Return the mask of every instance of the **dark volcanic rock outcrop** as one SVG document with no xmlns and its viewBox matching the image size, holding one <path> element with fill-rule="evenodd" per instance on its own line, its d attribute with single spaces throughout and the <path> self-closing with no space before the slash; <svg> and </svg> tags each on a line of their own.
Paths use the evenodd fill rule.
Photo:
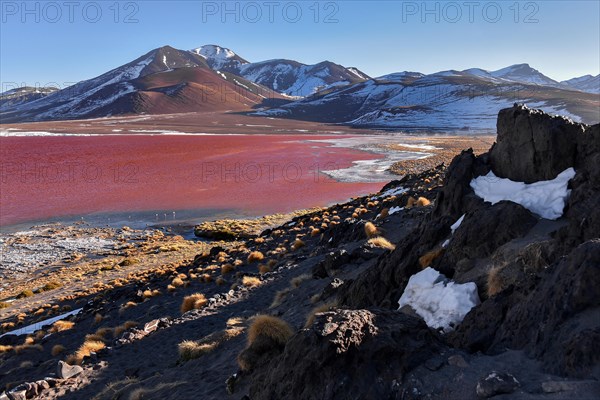
<svg viewBox="0 0 600 400">
<path fill-rule="evenodd" d="M 564 117 L 548 115 L 539 110 L 530 109 L 524 106 L 516 106 L 512 108 L 500 110 L 497 123 L 497 142 L 490 151 L 490 158 L 493 172 L 498 176 L 528 183 L 553 179 L 561 172 L 570 167 L 575 166 L 578 152 L 578 143 L 585 130 L 585 125 L 576 123 Z"/>
<path fill-rule="evenodd" d="M 376 399 L 401 398 L 403 375 L 439 352 L 444 347 L 432 332 L 418 319 L 394 311 L 362 310 L 337 310 L 320 314 L 311 328 L 302 330 L 290 339 L 282 355 L 270 360 L 268 364 L 257 367 L 252 379 L 253 383 L 250 389 L 251 400 L 282 399 Z"/>
</svg>

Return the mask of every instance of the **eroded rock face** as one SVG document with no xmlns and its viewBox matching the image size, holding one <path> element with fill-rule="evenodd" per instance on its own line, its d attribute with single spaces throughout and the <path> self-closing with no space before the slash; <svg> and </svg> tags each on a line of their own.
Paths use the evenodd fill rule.
<svg viewBox="0 0 600 400">
<path fill-rule="evenodd" d="M 600 360 L 600 298 L 598 291 L 600 287 L 600 240 L 596 239 L 582 244 L 570 254 L 547 268 L 538 285 L 528 293 L 511 289 L 489 299 L 468 315 L 451 338 L 455 345 L 471 351 L 498 353 L 508 348 L 525 350 L 529 355 L 542 361 L 546 370 L 557 374 L 580 378 L 588 376 L 597 367 Z"/>
<path fill-rule="evenodd" d="M 497 127 L 497 141 L 490 151 L 490 159 L 493 172 L 498 176 L 516 181 L 530 183 L 553 179 L 561 172 L 568 168 L 576 165 L 578 149 L 578 143 L 585 130 L 585 125 L 576 123 L 564 117 L 548 115 L 539 110 L 530 109 L 522 105 L 516 105 L 511 108 L 501 110 L 498 116 Z"/>
<path fill-rule="evenodd" d="M 394 311 L 393 310 L 339 310 L 318 314 L 315 322 L 310 329 L 304 329 L 291 338 L 282 355 L 272 359 L 266 365 L 256 366 L 249 395 L 253 400 L 270 399 L 356 399 L 358 394 L 363 398 L 396 398 L 402 388 L 400 383 L 403 375 L 439 352 L 443 347 L 435 335 L 418 319 Z"/>
<path fill-rule="evenodd" d="M 503 201 L 493 205 L 486 204 L 466 215 L 463 222 L 453 235 L 442 262 L 449 264 L 450 268 L 463 259 L 471 259 L 488 257 L 499 247 L 513 239 L 524 236 L 536 223 L 537 219 L 527 209 L 513 202 Z"/>
</svg>

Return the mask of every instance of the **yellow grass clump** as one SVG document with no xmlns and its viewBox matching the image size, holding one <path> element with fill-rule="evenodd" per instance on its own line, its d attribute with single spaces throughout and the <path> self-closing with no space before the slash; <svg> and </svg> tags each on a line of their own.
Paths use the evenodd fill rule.
<svg viewBox="0 0 600 400">
<path fill-rule="evenodd" d="M 271 267 L 268 266 L 268 265 L 261 264 L 258 268 L 261 275 L 272 271 Z"/>
<path fill-rule="evenodd" d="M 417 199 L 416 199 L 412 196 L 408 198 L 405 208 L 408 209 L 412 208 L 417 203 Z"/>
<path fill-rule="evenodd" d="M 247 287 L 253 287 L 257 286 L 261 284 L 261 280 L 260 279 L 256 277 L 244 276 L 242 279 L 242 284 Z"/>
<path fill-rule="evenodd" d="M 198 341 L 194 341 L 188 340 L 184 341 L 178 345 L 178 351 L 181 360 L 186 361 L 199 358 L 203 355 L 211 352 L 224 342 L 239 335 L 243 332 L 243 328 L 235 327 L 237 328 L 231 328 L 216 332 Z"/>
<path fill-rule="evenodd" d="M 75 353 L 66 358 L 66 362 L 71 365 L 80 365 L 85 357 L 89 356 L 93 352 L 98 352 L 106 347 L 105 343 L 101 341 L 95 341 L 91 340 L 89 341 L 85 341 L 79 348 Z"/>
<path fill-rule="evenodd" d="M 431 203 L 427 198 L 423 197 L 420 197 L 417 199 L 416 206 L 422 207 L 430 205 Z"/>
<path fill-rule="evenodd" d="M 388 250 L 395 250 L 396 246 L 383 237 L 376 237 L 368 240 L 368 243 L 372 246 L 382 248 Z"/>
<path fill-rule="evenodd" d="M 75 323 L 71 321 L 59 320 L 54 323 L 49 331 L 53 333 L 64 331 L 71 329 L 74 327 Z"/>
<path fill-rule="evenodd" d="M 285 344 L 293 334 L 293 330 L 288 323 L 281 319 L 270 315 L 259 315 L 254 317 L 248 330 L 247 342 L 249 347 L 253 344 L 259 336 L 264 336 L 268 337 L 281 345 L 285 345 Z"/>
<path fill-rule="evenodd" d="M 208 301 L 204 295 L 200 293 L 196 293 L 185 297 L 182 303 L 181 308 L 181 312 L 184 313 L 191 310 L 195 309 L 199 309 L 205 306 Z"/>
<path fill-rule="evenodd" d="M 2 354 L 13 350 L 13 346 L 7 345 L 0 345 L 0 354 Z"/>
<path fill-rule="evenodd" d="M 505 289 L 505 284 L 504 280 L 500 274 L 504 266 L 495 266 L 489 270 L 487 278 L 487 294 L 489 298 L 499 293 Z"/>
<path fill-rule="evenodd" d="M 305 243 L 300 239 L 296 239 L 292 245 L 291 247 L 294 251 L 299 249 L 305 246 Z"/>
<path fill-rule="evenodd" d="M 443 248 L 437 248 L 439 249 L 434 249 L 428 252 L 419 258 L 419 263 L 420 265 L 423 269 L 429 267 L 433 261 L 440 257 L 443 253 L 444 252 Z"/>
<path fill-rule="evenodd" d="M 229 263 L 225 263 L 221 268 L 221 274 L 225 275 L 235 271 L 235 267 L 231 264 Z"/>
<path fill-rule="evenodd" d="M 264 259 L 264 256 L 262 252 L 258 251 L 253 251 L 248 255 L 247 262 L 250 263 L 261 261 Z"/>
<path fill-rule="evenodd" d="M 389 215 L 389 208 L 385 207 L 380 211 L 380 212 L 377 218 L 377 219 L 381 220 L 387 218 Z"/>
<path fill-rule="evenodd" d="M 366 222 L 364 226 L 365 233 L 368 238 L 372 238 L 380 234 L 377 227 L 371 222 Z"/>
<path fill-rule="evenodd" d="M 54 346 L 53 345 L 51 352 L 52 356 L 56 356 L 63 353 L 66 350 L 64 346 L 59 344 L 58 344 Z"/>
<path fill-rule="evenodd" d="M 184 284 L 183 280 L 179 277 L 177 277 L 173 279 L 171 283 L 172 286 L 177 287 L 183 286 Z"/>
</svg>

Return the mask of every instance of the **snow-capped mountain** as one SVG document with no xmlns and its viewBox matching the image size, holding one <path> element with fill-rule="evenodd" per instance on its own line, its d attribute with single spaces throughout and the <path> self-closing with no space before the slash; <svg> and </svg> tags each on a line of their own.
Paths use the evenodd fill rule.
<svg viewBox="0 0 600 400">
<path fill-rule="evenodd" d="M 222 70 L 230 72 L 237 71 L 242 65 L 249 64 L 249 62 L 239 56 L 231 50 L 217 45 L 205 45 L 192 50 L 192 52 L 203 57 L 211 68 L 215 70 Z"/>
<path fill-rule="evenodd" d="M 25 86 L 6 91 L 0 94 L 0 107 L 5 107 L 14 106 L 36 100 L 47 96 L 57 91 L 58 89 L 54 87 L 31 87 Z"/>
<path fill-rule="evenodd" d="M 586 75 L 561 82 L 562 84 L 574 89 L 590 93 L 600 94 L 600 74 L 595 76 L 590 75 Z"/>
<path fill-rule="evenodd" d="M 417 130 L 461 130 L 494 131 L 498 109 L 509 107 L 516 102 L 523 102 L 551 113 L 558 113 L 569 116 L 576 121 L 596 123 L 600 120 L 600 96 L 576 91 L 557 85 L 543 85 L 537 74 L 529 77 L 532 82 L 526 83 L 512 80 L 508 78 L 525 80 L 526 76 L 515 71 L 525 71 L 517 67 L 493 72 L 478 69 L 444 71 L 428 75 L 412 72 L 403 72 L 387 75 L 360 83 L 322 93 L 275 108 L 259 111 L 258 115 L 263 115 L 312 120 L 323 122 L 343 123 L 355 126 Z"/>
<path fill-rule="evenodd" d="M 326 61 L 313 65 L 307 65 L 293 60 L 279 59 L 250 63 L 229 49 L 214 45 L 206 45 L 191 51 L 194 53 L 203 56 L 211 68 L 218 71 L 226 71 L 238 75 L 256 83 L 263 85 L 288 96 L 303 97 L 311 95 L 320 90 L 361 82 L 370 79 L 368 75 L 353 67 L 347 68 L 332 62 Z"/>
<path fill-rule="evenodd" d="M 41 121 L 45 120 L 89 118 L 134 113 L 165 113 L 210 110 L 247 110 L 262 103 L 266 99 L 280 96 L 268 89 L 242 78 L 226 73 L 217 73 L 209 67 L 205 58 L 195 53 L 175 49 L 169 46 L 164 46 L 153 50 L 133 61 L 92 79 L 80 82 L 72 86 L 36 100 L 19 104 L 1 105 L 0 112 L 3 122 Z"/>
<path fill-rule="evenodd" d="M 349 68 L 327 61 L 312 66 L 285 59 L 250 63 L 229 49 L 214 45 L 207 45 L 187 52 L 167 46 L 155 49 L 132 61 L 92 79 L 80 82 L 63 90 L 38 93 L 25 88 L 3 93 L 0 98 L 0 117 L 4 123 L 101 117 L 124 114 L 158 114 L 203 111 L 257 111 L 261 115 L 346 124 L 357 126 L 405 129 L 484 130 L 494 131 L 497 111 L 519 101 L 549 112 L 571 116 L 576 121 L 595 123 L 600 120 L 599 76 L 585 76 L 558 83 L 526 64 L 518 64 L 495 71 L 473 68 L 461 71 L 449 70 L 426 75 L 418 72 L 397 72 L 372 79 L 354 67 Z"/>
<path fill-rule="evenodd" d="M 495 77 L 522 83 L 539 85 L 552 86 L 561 86 L 558 82 L 542 74 L 542 73 L 526 64 L 517 64 L 495 71 L 489 73 Z"/>
</svg>

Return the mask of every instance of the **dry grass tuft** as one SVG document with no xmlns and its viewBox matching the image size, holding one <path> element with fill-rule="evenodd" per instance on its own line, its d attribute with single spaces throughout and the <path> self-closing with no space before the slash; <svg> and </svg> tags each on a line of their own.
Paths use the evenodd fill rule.
<svg viewBox="0 0 600 400">
<path fill-rule="evenodd" d="M 419 262 L 420 266 L 424 269 L 430 266 L 432 262 L 438 258 L 443 254 L 444 250 L 445 249 L 439 248 L 438 249 L 434 249 L 428 252 L 419 258 Z"/>
<path fill-rule="evenodd" d="M 416 206 L 421 207 L 427 206 L 431 204 L 431 202 L 426 198 L 424 197 L 420 197 L 417 199 Z"/>
<path fill-rule="evenodd" d="M 248 256 L 247 261 L 250 265 L 250 263 L 262 261 L 264 258 L 264 256 L 262 252 L 258 251 L 252 251 Z"/>
<path fill-rule="evenodd" d="M 187 340 L 179 344 L 178 347 L 179 355 L 181 360 L 186 361 L 199 358 L 203 355 L 211 352 L 226 341 L 239 335 L 243 332 L 243 328 L 237 327 L 233 328 L 230 328 L 213 333 L 198 341 L 193 341 Z"/>
<path fill-rule="evenodd" d="M 501 276 L 501 272 L 505 266 L 494 266 L 489 270 L 487 278 L 487 294 L 489 298 L 499 293 L 505 289 L 505 283 L 503 277 Z"/>
<path fill-rule="evenodd" d="M 171 286 L 178 287 L 180 287 L 184 285 L 184 281 L 179 277 L 177 277 L 173 279 L 171 283 Z"/>
<path fill-rule="evenodd" d="M 111 334 L 113 333 L 113 329 L 112 328 L 104 327 L 98 329 L 95 334 L 101 337 L 105 337 L 109 334 Z"/>
<path fill-rule="evenodd" d="M 113 335 L 116 339 L 118 337 L 127 330 L 137 326 L 138 324 L 137 322 L 133 321 L 127 321 L 121 325 L 118 326 L 113 329 Z"/>
<path fill-rule="evenodd" d="M 54 323 L 49 331 L 49 332 L 54 333 L 68 330 L 73 328 L 75 324 L 75 323 L 71 321 L 59 320 Z"/>
<path fill-rule="evenodd" d="M 54 346 L 53 345 L 51 352 L 52 356 L 56 356 L 63 353 L 66 349 L 63 345 L 58 344 Z"/>
<path fill-rule="evenodd" d="M 124 312 L 126 310 L 134 307 L 138 304 L 132 301 L 128 301 L 128 302 L 122 305 L 119 310 L 120 313 Z"/>
<path fill-rule="evenodd" d="M 389 215 L 389 208 L 385 207 L 384 207 L 379 214 L 377 218 L 377 219 L 381 220 L 387 218 Z"/>
<path fill-rule="evenodd" d="M 13 346 L 9 345 L 0 345 L 0 354 L 2 354 L 13 350 Z"/>
<path fill-rule="evenodd" d="M 336 308 L 338 305 L 337 301 L 333 301 L 318 306 L 311 310 L 309 313 L 304 327 L 309 328 L 313 325 L 316 315 L 317 314 L 329 311 L 333 308 Z"/>
<path fill-rule="evenodd" d="M 304 282 L 313 278 L 311 274 L 303 274 L 291 279 L 290 283 L 292 287 L 297 288 Z"/>
<path fill-rule="evenodd" d="M 287 288 L 276 292 L 272 303 L 269 308 L 273 308 L 277 307 L 282 304 L 282 303 L 285 298 L 289 293 L 292 290 L 289 288 Z"/>
<path fill-rule="evenodd" d="M 320 234 L 321 231 L 319 229 L 315 228 L 313 228 L 310 232 L 310 236 L 313 237 L 314 237 Z"/>
<path fill-rule="evenodd" d="M 94 317 L 94 324 L 98 324 L 103 320 L 103 316 L 99 313 L 96 313 Z"/>
<path fill-rule="evenodd" d="M 259 285 L 262 283 L 260 279 L 256 277 L 244 276 L 242 279 L 242 284 L 247 287 L 254 287 Z"/>
<path fill-rule="evenodd" d="M 252 321 L 248 331 L 248 346 L 250 346 L 256 341 L 259 336 L 265 336 L 271 339 L 280 345 L 284 345 L 294 333 L 290 325 L 282 319 L 268 315 L 258 315 L 252 319 Z"/>
<path fill-rule="evenodd" d="M 300 239 L 296 239 L 291 247 L 293 251 L 297 250 L 305 246 L 305 243 Z"/>
<path fill-rule="evenodd" d="M 76 352 L 68 357 L 67 358 L 66 362 L 71 365 L 76 365 L 74 364 L 80 365 L 85 357 L 89 356 L 93 352 L 98 352 L 106 347 L 105 343 L 101 341 L 95 341 L 91 340 L 89 341 L 85 341 L 79 348 Z"/>
<path fill-rule="evenodd" d="M 406 209 L 409 209 L 413 207 L 417 202 L 417 198 L 416 200 L 413 196 L 409 197 L 405 206 Z"/>
<path fill-rule="evenodd" d="M 375 225 L 371 222 L 366 222 L 364 226 L 365 233 L 368 238 L 372 238 L 377 236 L 379 235 L 379 231 Z"/>
<path fill-rule="evenodd" d="M 368 243 L 372 246 L 394 251 L 396 246 L 383 237 L 376 237 L 368 240 Z"/>
<path fill-rule="evenodd" d="M 270 267 L 267 265 L 262 264 L 260 265 L 259 266 L 259 272 L 261 275 L 272 271 L 271 267 Z"/>
<path fill-rule="evenodd" d="M 215 283 L 219 286 L 221 286 L 225 284 L 226 282 L 226 280 L 221 276 L 219 276 L 215 281 Z"/>
<path fill-rule="evenodd" d="M 196 309 L 200 309 L 206 305 L 208 301 L 204 295 L 200 293 L 196 293 L 185 297 L 182 303 L 181 308 L 181 312 L 184 313 L 191 310 Z"/>
<path fill-rule="evenodd" d="M 221 268 L 221 274 L 224 275 L 228 274 L 234 271 L 235 271 L 235 267 L 232 264 L 228 263 L 226 264 L 224 264 Z"/>
<path fill-rule="evenodd" d="M 152 388 L 137 388 L 131 392 L 127 400 L 142 400 L 150 398 L 157 398 L 156 392 L 175 388 L 184 384 L 188 382 L 172 382 L 170 383 L 162 383 Z"/>
<path fill-rule="evenodd" d="M 13 347 L 16 354 L 20 354 L 25 351 L 30 350 L 34 350 L 43 351 L 43 346 L 39 344 L 24 344 Z"/>
</svg>

